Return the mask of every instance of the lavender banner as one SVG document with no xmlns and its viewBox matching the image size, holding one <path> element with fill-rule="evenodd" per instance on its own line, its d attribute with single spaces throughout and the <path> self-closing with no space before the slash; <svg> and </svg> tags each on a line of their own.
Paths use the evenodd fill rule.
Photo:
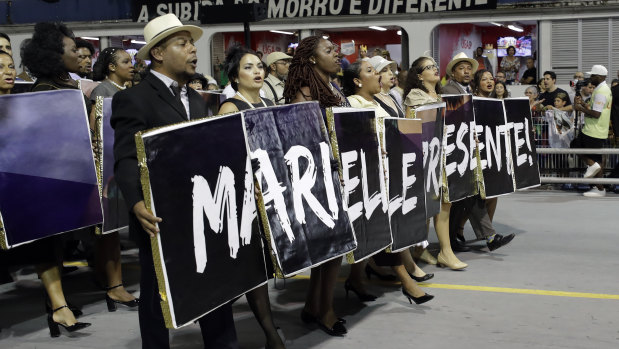
<svg viewBox="0 0 619 349">
<path fill-rule="evenodd" d="M 0 241 L 5 249 L 57 234 L 102 223 L 103 217 L 91 145 L 90 133 L 83 95 L 80 90 L 60 90 L 56 91 L 0 96 L 0 209 L 3 227 Z"/>
<path fill-rule="evenodd" d="M 101 126 L 103 151 L 102 162 L 102 184 L 103 186 L 101 198 L 104 212 L 103 234 L 120 230 L 128 226 L 128 214 L 129 210 L 118 186 L 114 178 L 114 158 L 113 154 L 114 138 L 114 131 L 110 124 L 112 98 L 104 98 L 103 103 L 102 128 Z"/>
</svg>

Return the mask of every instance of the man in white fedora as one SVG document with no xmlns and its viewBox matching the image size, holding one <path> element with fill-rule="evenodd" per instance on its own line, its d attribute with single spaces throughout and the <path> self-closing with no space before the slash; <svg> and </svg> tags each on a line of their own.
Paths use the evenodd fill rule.
<svg viewBox="0 0 619 349">
<path fill-rule="evenodd" d="M 144 36 L 147 44 L 138 51 L 136 58 L 151 60 L 150 71 L 138 86 L 118 92 L 113 98 L 111 124 L 115 131 L 114 155 L 115 159 L 115 177 L 130 210 L 129 234 L 138 244 L 141 270 L 139 315 L 140 331 L 142 339 L 142 348 L 169 348 L 169 338 L 161 308 L 159 292 L 151 249 L 150 238 L 158 233 L 157 223 L 162 222 L 161 218 L 153 216 L 145 205 L 140 183 L 140 177 L 134 135 L 139 131 L 168 125 L 206 116 L 205 106 L 199 94 L 192 89 L 187 87 L 187 83 L 196 72 L 197 57 L 195 43 L 202 35 L 202 30 L 197 26 L 183 25 L 173 13 L 154 18 L 144 27 Z M 201 328 L 205 348 L 238 348 L 238 344 L 233 320 L 231 307 L 228 303 L 198 320 Z"/>
<path fill-rule="evenodd" d="M 283 95 L 285 83 L 289 70 L 290 64 L 292 57 L 282 52 L 272 52 L 267 56 L 266 63 L 268 71 L 268 76 L 264 79 L 264 84 L 261 91 L 264 92 L 265 97 L 271 100 L 278 105 L 283 105 L 285 102 Z"/>
<path fill-rule="evenodd" d="M 584 102 L 581 96 L 575 96 L 574 109 L 584 113 L 584 125 L 581 132 L 571 145 L 574 148 L 602 148 L 608 136 L 610 121 L 612 98 L 612 92 L 605 80 L 608 74 L 607 69 L 601 65 L 594 65 L 589 73 L 590 75 L 590 82 L 595 88 L 588 102 Z M 588 166 L 584 176 L 586 178 L 604 178 L 604 172 L 600 164 L 602 161 L 602 155 L 598 154 L 579 155 Z M 605 189 L 603 185 L 598 185 L 583 194 L 587 197 L 603 197 L 606 193 Z"/>
<path fill-rule="evenodd" d="M 463 52 L 456 54 L 446 67 L 447 74 L 451 76 L 451 80 L 442 89 L 442 94 L 460 94 L 471 93 L 473 92 L 470 86 L 470 83 L 473 78 L 473 74 L 477 71 L 479 64 L 475 59 L 467 57 L 467 55 Z"/>
</svg>

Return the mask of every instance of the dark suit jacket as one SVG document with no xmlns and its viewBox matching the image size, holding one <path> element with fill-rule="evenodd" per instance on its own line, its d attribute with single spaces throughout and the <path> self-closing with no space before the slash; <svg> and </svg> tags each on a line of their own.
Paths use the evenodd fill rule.
<svg viewBox="0 0 619 349">
<path fill-rule="evenodd" d="M 115 178 L 125 199 L 130 212 L 130 233 L 140 241 L 147 236 L 132 211 L 133 206 L 143 199 L 134 134 L 140 131 L 182 122 L 188 120 L 183 105 L 176 100 L 167 86 L 153 74 L 149 74 L 136 86 L 117 93 L 113 96 L 111 125 L 115 132 L 114 154 L 115 160 Z M 188 94 L 191 119 L 199 118 L 206 116 L 205 104 L 199 94 L 189 87 Z"/>
<path fill-rule="evenodd" d="M 450 80 L 441 90 L 442 94 L 466 94 L 466 93 L 459 84 L 452 80 Z"/>
</svg>

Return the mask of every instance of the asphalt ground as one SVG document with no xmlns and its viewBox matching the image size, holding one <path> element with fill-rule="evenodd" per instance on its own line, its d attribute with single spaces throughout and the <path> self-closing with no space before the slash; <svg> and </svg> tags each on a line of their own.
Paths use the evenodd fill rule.
<svg viewBox="0 0 619 349">
<path fill-rule="evenodd" d="M 455 271 L 419 264 L 426 272 L 436 274 L 433 279 L 422 285 L 428 293 L 435 295 L 434 300 L 422 305 L 411 305 L 401 293 L 399 284 L 366 279 L 368 291 L 380 297 L 375 302 L 361 303 L 352 295 L 346 299 L 343 284 L 349 270 L 348 265 L 342 265 L 335 295 L 336 312 L 347 319 L 348 334 L 344 338 L 331 337 L 314 327 L 304 325 L 299 318 L 308 284 L 308 272 L 286 281 L 277 280 L 278 290 L 269 282 L 270 296 L 276 324 L 281 327 L 288 348 L 460 348 L 619 348 L 619 195 L 611 194 L 599 199 L 585 198 L 575 192 L 540 191 L 531 190 L 499 198 L 494 227 L 502 234 L 515 233 L 516 237 L 509 245 L 490 253 L 482 241 L 468 241 L 473 251 L 460 253 L 457 257 L 470 265 L 465 271 Z M 140 348 L 137 311 L 121 309 L 114 313 L 107 312 L 103 292 L 95 288 L 89 267 L 82 267 L 62 278 L 69 301 L 83 306 L 84 316 L 79 319 L 93 324 L 74 337 L 50 338 L 44 310 L 43 289 L 31 267 L 14 271 L 18 281 L 0 285 L 0 348 Z M 238 337 L 242 348 L 252 349 L 264 347 L 264 338 L 243 296 L 233 306 Z M 172 348 L 202 348 L 199 327 L 192 325 L 171 332 Z M 135 248 L 123 251 L 125 285 L 130 289 L 138 291 L 139 270 Z M 429 237 L 431 253 L 436 254 L 439 247 L 432 228 Z M 475 239 L 468 224 L 465 230 L 466 239 Z"/>
</svg>

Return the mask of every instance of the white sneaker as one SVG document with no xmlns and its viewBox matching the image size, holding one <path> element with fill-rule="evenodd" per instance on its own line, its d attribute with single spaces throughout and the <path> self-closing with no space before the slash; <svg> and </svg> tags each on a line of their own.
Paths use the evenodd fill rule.
<svg viewBox="0 0 619 349">
<path fill-rule="evenodd" d="M 601 169 L 601 167 L 596 161 L 593 165 L 589 166 L 588 167 L 584 175 L 584 178 L 591 178 L 598 174 Z"/>
<path fill-rule="evenodd" d="M 582 194 L 586 197 L 605 197 L 606 193 L 605 189 L 601 190 L 598 190 L 597 187 L 593 187 L 592 189 Z"/>
</svg>

